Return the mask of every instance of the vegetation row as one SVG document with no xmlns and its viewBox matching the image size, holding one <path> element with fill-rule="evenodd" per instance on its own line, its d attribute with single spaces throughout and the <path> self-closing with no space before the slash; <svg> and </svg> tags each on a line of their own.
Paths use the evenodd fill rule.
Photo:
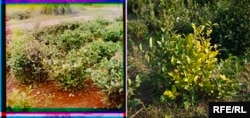
<svg viewBox="0 0 250 118">
<path fill-rule="evenodd" d="M 68 91 L 73 91 L 81 89 L 87 89 L 86 79 L 92 79 L 94 83 L 101 89 L 106 96 L 103 100 L 106 105 L 111 108 L 122 108 L 124 101 L 124 88 L 123 90 L 124 82 L 123 57 L 123 22 L 118 20 L 112 22 L 101 19 L 95 19 L 97 20 L 82 22 L 64 23 L 53 26 L 35 29 L 34 31 L 20 30 L 11 30 L 10 42 L 9 43 L 6 50 L 7 66 L 11 73 L 20 83 L 27 84 L 34 84 L 50 80 L 54 80 L 59 82 L 63 90 Z"/>
</svg>

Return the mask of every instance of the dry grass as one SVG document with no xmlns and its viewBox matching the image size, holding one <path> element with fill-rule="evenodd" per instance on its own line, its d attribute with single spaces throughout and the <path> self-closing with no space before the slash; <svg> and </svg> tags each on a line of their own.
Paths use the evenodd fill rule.
<svg viewBox="0 0 250 118">
<path fill-rule="evenodd" d="M 156 102 L 146 107 L 141 106 L 141 108 L 137 109 L 129 109 L 128 114 L 129 117 L 138 118 L 190 118 L 207 118 L 208 116 L 208 104 L 203 101 L 200 102 L 196 104 L 198 105 L 192 107 L 192 108 L 186 110 L 183 108 L 175 104 L 173 104 L 169 105 L 165 103 Z"/>
</svg>

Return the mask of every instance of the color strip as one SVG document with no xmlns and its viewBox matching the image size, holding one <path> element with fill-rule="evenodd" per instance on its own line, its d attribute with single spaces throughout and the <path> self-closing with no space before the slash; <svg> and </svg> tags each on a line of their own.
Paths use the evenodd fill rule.
<svg viewBox="0 0 250 118">
<path fill-rule="evenodd" d="M 5 0 L 6 5 L 7 4 L 16 3 L 70 3 L 68 2 L 73 3 L 83 3 L 81 2 L 90 3 L 102 2 L 109 3 L 115 3 L 120 2 L 118 3 L 122 3 L 126 0 Z"/>
</svg>

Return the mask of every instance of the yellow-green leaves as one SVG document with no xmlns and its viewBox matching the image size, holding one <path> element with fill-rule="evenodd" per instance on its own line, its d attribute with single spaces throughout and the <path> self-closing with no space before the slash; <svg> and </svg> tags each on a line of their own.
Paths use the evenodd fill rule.
<svg viewBox="0 0 250 118">
<path fill-rule="evenodd" d="M 189 56 L 186 56 L 188 64 L 192 63 L 191 62 L 191 60 Z"/>
<path fill-rule="evenodd" d="M 151 38 L 149 40 L 149 47 L 151 48 L 149 52 L 147 52 L 149 58 L 151 59 L 149 63 L 155 70 L 154 70 L 158 75 L 164 79 L 166 89 L 162 95 L 174 101 L 178 96 L 187 106 L 193 103 L 198 96 L 202 95 L 207 96 L 214 97 L 226 95 L 226 92 L 222 92 L 223 89 L 227 89 L 229 83 L 231 83 L 230 79 L 223 75 L 218 72 L 214 72 L 217 68 L 217 59 L 216 57 L 218 53 L 216 46 L 215 47 L 211 46 L 209 35 L 213 31 L 205 26 L 195 26 L 193 23 L 192 25 L 194 32 L 188 35 L 183 37 L 178 34 L 173 33 L 165 32 L 166 34 L 154 39 L 155 41 Z M 178 95 L 181 94 L 181 96 Z"/>
<path fill-rule="evenodd" d="M 194 35 L 198 35 L 197 36 L 201 34 L 202 34 L 203 31 L 205 27 L 206 26 L 202 25 L 198 27 L 197 28 L 193 22 L 192 24 L 191 24 L 194 31 Z"/>
<path fill-rule="evenodd" d="M 173 91 L 167 90 L 166 90 L 163 95 L 164 95 L 171 99 L 175 99 L 176 98 L 172 92 Z"/>
<path fill-rule="evenodd" d="M 151 47 L 152 49 L 153 45 L 152 36 L 149 40 L 150 49 Z"/>
<path fill-rule="evenodd" d="M 229 80 L 225 75 L 220 75 L 221 79 L 228 82 L 231 82 L 230 78 Z"/>
<path fill-rule="evenodd" d="M 144 50 L 142 48 L 142 44 L 139 44 L 139 49 L 142 50 Z"/>
<path fill-rule="evenodd" d="M 171 89 L 172 90 L 168 90 L 168 89 L 164 91 L 163 95 L 168 97 L 168 98 L 172 99 L 172 100 L 176 98 L 179 94 L 177 91 L 177 89 L 175 85 L 173 85 Z"/>
<path fill-rule="evenodd" d="M 176 64 L 176 61 L 174 57 L 172 55 L 171 60 L 171 64 L 174 65 Z"/>
<path fill-rule="evenodd" d="M 197 81 L 199 76 L 197 74 L 194 78 L 194 82 L 196 83 Z"/>
<path fill-rule="evenodd" d="M 157 41 L 157 44 L 161 47 L 162 47 L 162 43 L 159 41 Z"/>
<path fill-rule="evenodd" d="M 212 32 L 211 28 L 210 30 L 207 30 L 206 35 L 209 36 Z"/>
</svg>

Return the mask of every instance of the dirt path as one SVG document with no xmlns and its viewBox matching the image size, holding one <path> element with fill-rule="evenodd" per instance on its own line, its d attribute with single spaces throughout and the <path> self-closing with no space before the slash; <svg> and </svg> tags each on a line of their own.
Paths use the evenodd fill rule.
<svg viewBox="0 0 250 118">
<path fill-rule="evenodd" d="M 43 27 L 55 25 L 64 22 L 81 21 L 85 21 L 92 20 L 96 18 L 97 18 L 95 14 L 91 15 L 76 14 L 69 16 L 65 18 L 55 19 L 49 19 L 44 21 L 38 22 L 34 20 L 30 22 L 26 23 L 22 23 L 20 22 L 19 24 L 11 25 L 7 25 L 6 29 L 23 29 L 30 30 L 34 29 L 35 26 L 39 24 L 39 27 Z M 111 21 L 122 16 L 122 8 L 120 7 L 106 7 L 102 8 L 94 8 L 92 9 L 97 9 L 103 11 L 103 14 L 97 16 L 100 17 L 101 17 L 107 20 L 109 20 Z M 8 22 L 6 23 L 8 24 Z M 106 11 L 108 12 L 105 12 Z"/>
</svg>

